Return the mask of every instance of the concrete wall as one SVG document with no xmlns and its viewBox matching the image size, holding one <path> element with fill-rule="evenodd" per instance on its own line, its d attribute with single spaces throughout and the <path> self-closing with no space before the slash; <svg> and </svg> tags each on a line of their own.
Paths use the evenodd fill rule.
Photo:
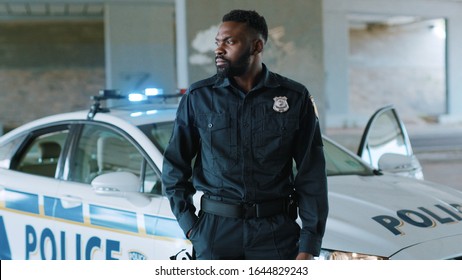
<svg viewBox="0 0 462 280">
<path fill-rule="evenodd" d="M 447 91 L 445 115 L 439 116 L 439 120 L 446 122 L 462 122 L 462 116 L 462 68 L 462 31 L 462 21 L 461 17 L 462 11 L 462 5 L 461 1 L 442 0 L 438 1 L 426 0 L 408 0 L 404 1 L 394 0 L 387 1 L 377 0 L 324 0 L 324 31 L 326 82 L 326 110 L 328 126 L 345 126 L 364 125 L 367 119 L 357 115 L 350 107 L 349 63 L 348 59 L 349 49 L 348 16 L 352 14 L 383 16 L 411 16 L 425 18 L 445 18 L 447 23 L 447 35 L 448 39 L 446 49 L 446 77 L 447 75 L 446 86 Z M 400 42 L 398 40 L 395 45 L 399 46 Z"/>
<path fill-rule="evenodd" d="M 165 93 L 175 93 L 176 89 L 175 68 L 175 35 L 174 4 L 165 3 L 133 3 L 113 3 L 105 5 L 105 23 L 106 87 L 120 90 L 124 95 L 134 91 L 141 92 L 148 88 L 162 88 Z"/>
<path fill-rule="evenodd" d="M 378 108 L 388 104 L 394 104 L 403 119 L 409 122 L 416 122 L 446 113 L 445 45 L 445 39 L 439 36 L 443 35 L 434 31 L 442 31 L 445 26 L 444 20 L 439 20 L 429 20 L 393 25 L 368 24 L 361 28 L 351 28 L 349 34 L 350 45 L 348 62 L 349 66 L 349 107 L 356 115 L 368 117 Z"/>
<path fill-rule="evenodd" d="M 176 92 L 175 61 L 175 7 L 173 1 L 147 1 L 125 2 L 118 1 L 105 4 L 104 18 L 100 20 L 55 20 L 51 17 L 42 20 L 0 21 L 0 125 L 5 131 L 34 119 L 52 114 L 90 108 L 90 96 L 98 94 L 100 89 L 109 88 L 118 89 L 124 94 L 135 91 L 141 91 L 149 87 L 162 88 L 167 94 Z"/>
<path fill-rule="evenodd" d="M 149 73 L 149 79 L 144 81 L 154 85 L 159 79 L 168 88 L 174 88 L 177 83 L 176 69 L 186 75 L 182 77 L 181 86 L 212 75 L 216 71 L 213 63 L 214 37 L 222 15 L 234 8 L 255 9 L 266 17 L 270 30 L 270 38 L 264 54 L 264 62 L 274 71 L 305 84 L 317 101 L 323 126 L 340 126 L 363 125 L 369 112 L 375 103 L 359 104 L 367 98 L 373 103 L 388 95 L 376 93 L 384 85 L 394 84 L 393 93 L 402 90 L 428 96 L 432 90 L 438 91 L 436 103 L 434 97 L 424 98 L 423 106 L 431 106 L 423 109 L 414 100 L 410 106 L 419 106 L 416 111 L 404 109 L 415 115 L 423 113 L 438 114 L 443 112 L 442 120 L 462 119 L 462 35 L 462 2 L 447 0 L 436 1 L 432 0 L 293 0 L 289 1 L 267 0 L 176 0 L 177 5 L 183 3 L 185 41 L 180 47 L 184 46 L 184 57 L 175 56 L 175 32 L 181 36 L 175 24 L 175 2 L 153 0 L 125 2 L 107 0 L 105 6 L 105 18 L 95 22 L 84 22 L 72 20 L 50 22 L 0 22 L 0 122 L 8 127 L 18 125 L 41 116 L 89 107 L 89 97 L 102 88 L 137 85 L 145 73 Z M 351 14 L 400 16 L 407 15 L 425 18 L 445 18 L 447 22 L 447 57 L 445 90 L 441 88 L 441 77 L 433 76 L 434 84 L 425 84 L 409 89 L 402 85 L 409 79 L 394 80 L 374 79 L 374 76 L 387 76 L 396 78 L 413 75 L 412 79 L 422 81 L 432 69 L 422 71 L 409 68 L 402 70 L 372 68 L 373 53 L 364 52 L 370 45 L 364 43 L 367 35 L 349 31 L 349 18 Z M 180 64 L 177 59 L 187 60 L 186 71 L 174 68 Z M 396 40 L 394 47 L 401 52 L 402 41 Z M 357 50 L 369 57 L 358 60 Z M 442 90 L 448 91 L 443 101 L 440 94 Z M 391 100 L 381 100 L 382 103 L 396 102 L 396 98 Z M 377 50 L 389 48 L 382 44 Z"/>
<path fill-rule="evenodd" d="M 91 95 L 97 94 L 100 89 L 104 88 L 105 82 L 104 53 L 104 30 L 102 21 L 90 22 L 67 21 L 63 22 L 0 22 L 0 121 L 3 125 L 5 130 L 37 118 L 55 113 L 66 112 L 89 107 Z"/>
</svg>

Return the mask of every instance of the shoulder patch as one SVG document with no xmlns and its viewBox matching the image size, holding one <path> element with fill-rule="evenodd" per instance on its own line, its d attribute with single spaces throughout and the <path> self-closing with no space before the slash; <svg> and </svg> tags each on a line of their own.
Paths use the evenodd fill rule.
<svg viewBox="0 0 462 280">
<path fill-rule="evenodd" d="M 319 118 L 318 110 L 316 104 L 314 100 L 314 98 L 310 93 L 309 97 L 311 101 L 316 117 Z"/>
</svg>

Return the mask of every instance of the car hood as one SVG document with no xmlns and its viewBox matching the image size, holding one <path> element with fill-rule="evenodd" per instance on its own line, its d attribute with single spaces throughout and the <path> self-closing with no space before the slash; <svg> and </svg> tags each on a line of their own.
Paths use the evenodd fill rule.
<svg viewBox="0 0 462 280">
<path fill-rule="evenodd" d="M 435 184 L 429 182 L 390 175 L 372 176 L 360 176 L 353 175 L 329 177 L 329 202 L 330 208 L 326 231 L 323 241 L 323 249 L 336 250 L 389 257 L 407 248 L 421 244 L 452 238 L 462 239 L 462 192 L 449 187 Z M 454 243 L 451 250 L 462 255 L 462 243 Z"/>
</svg>

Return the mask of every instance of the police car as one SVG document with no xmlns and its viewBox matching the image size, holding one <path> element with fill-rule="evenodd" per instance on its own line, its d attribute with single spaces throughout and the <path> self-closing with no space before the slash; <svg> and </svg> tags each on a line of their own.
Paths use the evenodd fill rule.
<svg viewBox="0 0 462 280">
<path fill-rule="evenodd" d="M 108 109 L 102 105 L 103 100 L 122 97 L 108 90 L 95 97 L 91 110 L 50 116 L 28 123 L 0 137 L 0 259 L 178 259 L 192 259 L 192 249 L 171 212 L 168 200 L 165 196 L 160 181 L 163 151 L 169 140 L 177 105 L 156 105 L 148 104 Z M 386 107 L 376 113 L 371 120 L 361 142 L 359 156 L 353 154 L 328 138 L 324 138 L 329 186 L 330 211 L 320 259 L 462 259 L 462 193 L 448 187 L 423 181 L 420 165 L 413 155 L 405 129 L 393 107 Z M 144 100 L 147 96 L 135 96 L 134 100 Z"/>
</svg>

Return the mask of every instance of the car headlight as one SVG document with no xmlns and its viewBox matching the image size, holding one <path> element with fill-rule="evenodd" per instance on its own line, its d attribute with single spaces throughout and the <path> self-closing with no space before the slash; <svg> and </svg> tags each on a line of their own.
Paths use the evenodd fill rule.
<svg viewBox="0 0 462 280">
<path fill-rule="evenodd" d="M 336 251 L 326 250 L 321 250 L 319 257 L 317 257 L 317 259 L 322 260 L 387 260 L 388 258 L 386 257 L 370 255 L 363 254 L 351 252 Z"/>
</svg>

